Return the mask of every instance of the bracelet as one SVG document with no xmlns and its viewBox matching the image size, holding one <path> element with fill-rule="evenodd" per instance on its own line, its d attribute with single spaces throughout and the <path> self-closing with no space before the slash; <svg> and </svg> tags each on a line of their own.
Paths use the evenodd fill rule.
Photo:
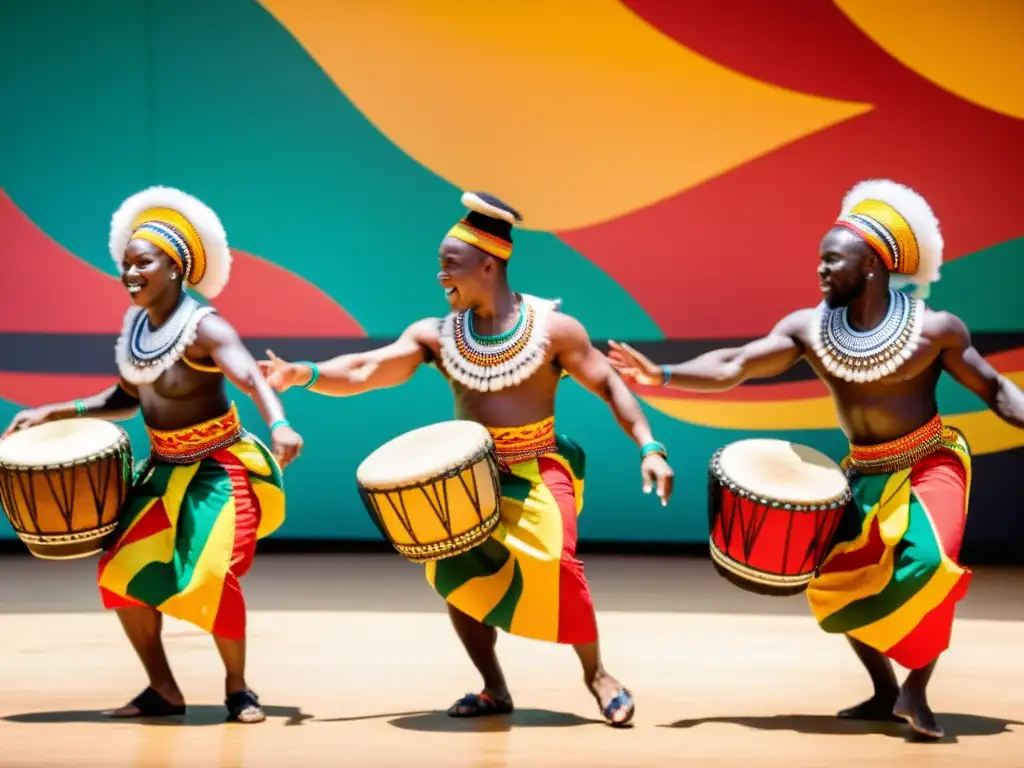
<svg viewBox="0 0 1024 768">
<path fill-rule="evenodd" d="M 663 444 L 657 441 L 652 440 L 644 444 L 641 448 L 641 460 L 652 454 L 658 454 L 667 459 L 667 450 Z"/>
<path fill-rule="evenodd" d="M 270 426 L 270 432 L 272 432 L 276 429 L 280 427 L 285 427 L 290 426 L 289 422 L 285 419 L 280 419 L 273 422 Z"/>
<path fill-rule="evenodd" d="M 82 417 L 87 411 L 87 406 L 83 399 L 75 399 L 74 404 L 76 413 L 76 417 Z"/>
<path fill-rule="evenodd" d="M 668 365 L 661 366 L 663 377 L 663 381 L 662 386 L 666 387 L 670 384 L 672 376 Z"/>
<path fill-rule="evenodd" d="M 309 390 L 315 384 L 319 377 L 320 371 L 316 363 L 311 361 L 299 361 L 297 364 L 308 366 L 312 372 L 309 380 L 306 384 L 302 385 L 304 389 Z"/>
</svg>

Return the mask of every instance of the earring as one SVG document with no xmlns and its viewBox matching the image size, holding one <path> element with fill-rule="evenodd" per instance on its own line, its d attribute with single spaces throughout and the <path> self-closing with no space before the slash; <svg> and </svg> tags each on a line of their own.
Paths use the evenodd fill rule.
<svg viewBox="0 0 1024 768">
<path fill-rule="evenodd" d="M 171 278 L 173 280 L 177 280 L 178 278 L 178 277 L 177 273 L 172 273 Z"/>
<path fill-rule="evenodd" d="M 870 279 L 873 278 L 874 274 L 873 272 L 869 272 L 867 276 L 869 280 Z"/>
</svg>

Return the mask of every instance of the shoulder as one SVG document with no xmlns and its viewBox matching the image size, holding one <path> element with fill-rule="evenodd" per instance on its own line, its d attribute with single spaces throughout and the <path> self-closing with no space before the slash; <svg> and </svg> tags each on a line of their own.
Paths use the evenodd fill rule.
<svg viewBox="0 0 1024 768">
<path fill-rule="evenodd" d="M 196 327 L 196 340 L 205 345 L 217 345 L 235 341 L 239 339 L 238 333 L 227 320 L 211 309 L 201 310 L 202 314 Z"/>
<path fill-rule="evenodd" d="M 947 311 L 937 311 L 926 307 L 924 316 L 923 333 L 928 338 L 944 347 L 970 346 L 971 338 L 969 330 L 965 323 L 956 315 Z"/>
<path fill-rule="evenodd" d="M 806 335 L 807 331 L 817 319 L 819 312 L 819 308 L 804 308 L 789 313 L 777 322 L 771 331 L 772 335 L 780 335 L 789 336 L 796 339 L 802 338 Z"/>
<path fill-rule="evenodd" d="M 549 320 L 549 336 L 553 344 L 568 347 L 591 344 L 589 334 L 584 325 L 577 318 L 559 311 L 553 311 Z"/>
<path fill-rule="evenodd" d="M 442 322 L 442 318 L 431 317 L 418 320 L 410 325 L 402 332 L 401 337 L 422 344 L 432 344 L 440 338 L 440 330 Z"/>
</svg>

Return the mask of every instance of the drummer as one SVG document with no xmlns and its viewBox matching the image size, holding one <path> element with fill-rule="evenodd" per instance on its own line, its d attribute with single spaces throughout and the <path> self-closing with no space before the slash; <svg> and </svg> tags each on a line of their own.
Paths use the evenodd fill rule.
<svg viewBox="0 0 1024 768">
<path fill-rule="evenodd" d="M 225 667 L 225 703 L 229 719 L 249 723 L 266 719 L 259 701 L 245 679 L 246 643 L 246 607 L 239 581 L 252 564 L 257 540 L 275 531 L 284 521 L 284 498 L 281 470 L 299 454 L 303 440 L 288 424 L 281 404 L 231 325 L 185 292 L 187 286 L 209 300 L 217 296 L 228 282 L 231 256 L 223 226 L 214 212 L 201 202 L 179 190 L 154 186 L 127 199 L 113 216 L 110 235 L 111 252 L 131 301 L 115 351 L 121 380 L 93 397 L 31 409 L 17 415 L 8 430 L 26 428 L 49 421 L 84 416 L 114 420 L 129 419 L 140 409 L 150 439 L 152 455 L 136 474 L 135 484 L 121 515 L 119 537 L 99 562 L 98 584 L 104 607 L 115 610 L 149 677 L 149 686 L 126 706 L 105 713 L 112 718 L 155 717 L 185 714 L 185 701 L 168 663 L 161 639 L 162 613 L 188 622 L 213 635 Z M 253 398 L 269 428 L 273 452 L 242 428 L 236 408 L 226 399 L 225 378 Z"/>
<path fill-rule="evenodd" d="M 495 651 L 498 628 L 521 637 L 573 645 L 582 664 L 585 681 L 605 718 L 616 726 L 630 721 L 634 710 L 632 695 L 602 666 L 594 607 L 582 564 L 576 557 L 577 519 L 582 507 L 584 452 L 575 442 L 555 432 L 554 399 L 563 371 L 608 403 L 621 426 L 638 447 L 638 462 L 645 492 L 654 488 L 664 504 L 670 497 L 673 479 L 664 447 L 655 441 L 637 400 L 590 341 L 581 323 L 559 311 L 557 303 L 512 291 L 506 275 L 513 249 L 512 232 L 521 215 L 500 200 L 483 193 L 464 193 L 461 202 L 470 209 L 450 230 L 440 245 L 438 278 L 452 310 L 444 319 L 424 319 L 409 326 L 395 343 L 370 352 L 344 355 L 322 363 L 286 363 L 273 355 L 261 364 L 269 381 L 279 392 L 298 385 L 327 396 L 349 396 L 409 381 L 420 364 L 434 364 L 452 386 L 457 417 L 484 424 L 493 437 L 502 471 L 502 524 L 486 545 L 426 567 L 427 582 L 445 598 L 454 628 L 483 679 L 483 690 L 458 699 L 447 712 L 457 718 L 511 713 L 513 701 Z"/>
<path fill-rule="evenodd" d="M 799 310 L 781 319 L 768 335 L 741 347 L 712 351 L 685 363 L 660 367 L 626 344 L 612 343 L 611 362 L 622 375 L 640 384 L 707 392 L 725 391 L 748 380 L 778 376 L 804 358 L 831 391 L 841 426 L 852 445 L 846 462 L 855 497 L 819 574 L 810 584 L 807 598 L 823 631 L 845 634 L 871 677 L 875 693 L 867 701 L 839 713 L 839 717 L 868 720 L 904 719 L 920 735 L 939 739 L 944 734 L 929 705 L 925 691 L 939 656 L 949 646 L 955 603 L 965 595 L 971 574 L 958 560 L 966 519 L 971 467 L 969 449 L 961 433 L 944 426 L 936 404 L 936 385 L 943 370 L 985 402 L 1002 420 L 1024 428 L 1024 394 L 980 356 L 964 323 L 956 316 L 924 307 L 928 286 L 938 279 L 944 244 L 938 222 L 926 200 L 909 188 L 884 179 L 858 183 L 844 199 L 840 216 L 821 242 L 818 274 L 824 301 L 816 308 Z M 900 687 L 889 660 L 911 670 Z"/>
</svg>

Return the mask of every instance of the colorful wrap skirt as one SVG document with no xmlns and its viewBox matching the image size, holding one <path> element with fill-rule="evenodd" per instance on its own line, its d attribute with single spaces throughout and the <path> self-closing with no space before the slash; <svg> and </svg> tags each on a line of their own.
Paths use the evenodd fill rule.
<svg viewBox="0 0 1024 768">
<path fill-rule="evenodd" d="M 488 428 L 494 441 L 500 468 L 501 518 L 490 538 L 471 550 L 451 558 L 426 564 L 426 580 L 449 604 L 478 621 L 521 637 L 576 645 L 597 640 L 595 611 L 581 560 L 576 558 L 577 518 L 582 510 L 586 454 L 573 440 L 555 434 L 553 417 L 540 422 L 516 428 Z"/>
<path fill-rule="evenodd" d="M 242 428 L 234 405 L 225 416 L 185 429 L 170 431 L 148 430 L 152 453 L 137 469 L 132 490 L 121 514 L 114 544 L 105 552 L 99 563 L 98 585 L 105 609 L 147 605 L 226 640 L 245 637 L 247 610 L 239 581 L 252 565 L 257 540 L 273 533 L 285 520 L 285 502 L 281 470 L 265 444 Z"/>
<path fill-rule="evenodd" d="M 944 426 L 937 415 L 929 424 L 899 440 L 879 446 L 853 446 L 844 464 L 851 476 L 853 499 L 834 538 L 832 549 L 806 591 L 813 614 L 824 632 L 845 634 L 873 648 L 910 670 L 925 667 L 950 646 L 955 604 L 966 594 L 972 573 L 958 562 L 967 514 L 971 476 L 971 459 L 968 443 L 958 430 Z"/>
</svg>

